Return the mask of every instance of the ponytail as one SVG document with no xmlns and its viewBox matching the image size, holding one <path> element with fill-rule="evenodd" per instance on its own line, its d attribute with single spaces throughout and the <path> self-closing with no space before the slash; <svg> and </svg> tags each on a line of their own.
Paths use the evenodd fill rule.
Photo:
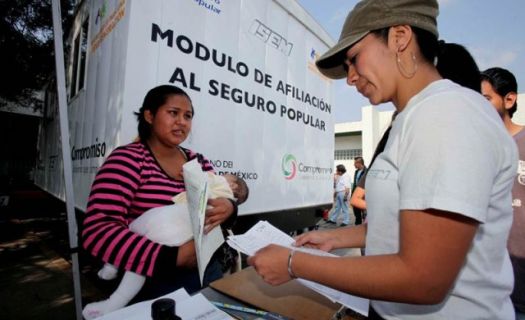
<svg viewBox="0 0 525 320">
<path fill-rule="evenodd" d="M 438 50 L 436 58 L 437 60 L 436 68 L 443 78 L 448 79 L 477 92 L 481 92 L 480 71 L 475 61 L 468 51 L 461 45 L 453 43 L 446 43 L 442 40 L 438 42 Z"/>
<path fill-rule="evenodd" d="M 414 33 L 424 60 L 435 65 L 437 70 L 443 78 L 448 79 L 460 85 L 471 89 L 479 93 L 481 92 L 480 71 L 475 61 L 468 51 L 463 46 L 453 43 L 446 43 L 442 40 L 438 41 L 437 37 L 430 32 L 416 27 L 412 27 Z M 391 123 L 382 136 L 375 150 L 369 166 L 370 169 L 379 154 L 383 152 L 388 140 L 393 121 L 397 115 L 397 111 L 393 115 Z M 382 28 L 371 32 L 386 42 L 388 39 L 388 32 L 389 28 Z"/>
<path fill-rule="evenodd" d="M 477 92 L 481 92 L 481 85 L 479 77 L 480 71 L 475 61 L 466 48 L 458 44 L 452 43 L 447 43 L 442 40 L 438 41 L 435 35 L 425 30 L 416 27 L 412 27 L 417 39 L 421 53 L 426 61 L 435 65 L 438 71 L 443 78 L 448 79 L 460 85 L 471 89 Z"/>
<path fill-rule="evenodd" d="M 437 37 L 432 33 L 426 30 L 412 26 L 412 30 L 416 36 L 416 40 L 419 46 L 423 59 L 427 62 L 435 65 L 438 71 L 443 78 L 448 79 L 460 85 L 471 89 L 477 92 L 481 93 L 480 71 L 475 61 L 466 48 L 458 44 L 452 43 L 446 43 L 442 40 L 438 41 Z M 388 41 L 389 27 L 370 31 L 374 34 L 386 42 Z"/>
</svg>

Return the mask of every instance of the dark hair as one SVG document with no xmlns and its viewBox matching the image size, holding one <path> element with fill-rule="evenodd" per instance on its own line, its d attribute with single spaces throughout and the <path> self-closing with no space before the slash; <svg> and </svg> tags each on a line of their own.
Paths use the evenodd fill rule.
<svg viewBox="0 0 525 320">
<path fill-rule="evenodd" d="M 411 27 L 414 33 L 422 55 L 426 62 L 433 64 L 437 57 L 436 68 L 442 77 L 450 80 L 460 85 L 471 89 L 479 93 L 481 92 L 481 85 L 479 79 L 479 69 L 475 61 L 466 48 L 458 44 L 452 43 L 446 43 L 442 40 L 438 41 L 437 37 L 432 33 L 423 29 L 415 27 Z M 381 38 L 386 42 L 388 38 L 389 27 L 370 32 Z"/>
<path fill-rule="evenodd" d="M 341 165 L 337 165 L 336 168 L 337 171 L 343 173 L 343 174 L 346 173 L 346 169 L 344 165 L 340 164 Z"/>
<path fill-rule="evenodd" d="M 138 131 L 140 140 L 144 142 L 150 137 L 151 133 L 151 126 L 146 120 L 144 114 L 148 109 L 154 116 L 158 110 L 161 106 L 165 104 L 168 97 L 174 95 L 181 95 L 186 97 L 190 102 L 192 111 L 192 115 L 194 115 L 194 111 L 191 99 L 185 91 L 175 86 L 171 85 L 160 85 L 148 91 L 145 97 L 142 105 L 138 112 L 133 112 L 137 116 L 138 122 Z"/>
<path fill-rule="evenodd" d="M 245 202 L 248 199 L 249 195 L 249 189 L 245 180 L 236 175 L 234 175 L 236 178 L 236 182 L 238 186 L 237 195 L 236 194 L 237 200 L 237 204 L 241 204 Z"/>
<path fill-rule="evenodd" d="M 492 87 L 496 93 L 502 97 L 505 97 L 507 94 L 512 92 L 517 93 L 517 83 L 516 79 L 513 74 L 509 71 L 505 69 L 497 67 L 493 67 L 486 70 L 481 73 L 481 81 L 487 81 Z M 512 107 L 507 111 L 511 119 L 513 115 L 517 110 L 517 100 Z"/>
<path fill-rule="evenodd" d="M 358 156 L 354 158 L 354 162 L 355 161 L 359 162 L 364 165 L 364 161 L 363 157 L 359 156 Z"/>
<path fill-rule="evenodd" d="M 458 44 L 452 43 L 446 43 L 442 40 L 438 42 L 439 46 L 438 62 L 436 66 L 442 77 L 449 79 L 463 86 L 471 89 L 481 94 L 481 84 L 479 80 L 479 69 L 474 59 L 466 48 Z"/>
</svg>

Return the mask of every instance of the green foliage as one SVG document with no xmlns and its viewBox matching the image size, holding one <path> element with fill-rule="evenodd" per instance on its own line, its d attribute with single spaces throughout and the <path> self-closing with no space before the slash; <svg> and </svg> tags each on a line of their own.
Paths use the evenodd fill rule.
<svg viewBox="0 0 525 320">
<path fill-rule="evenodd" d="M 2 70 L 2 84 L 0 88 L 0 97 L 6 100 L 16 102 L 23 106 L 38 107 L 40 104 L 34 93 L 40 91 L 55 69 L 53 35 L 52 5 L 51 0 L 0 0 L 0 46 L 3 57 L 0 61 L 0 70 Z M 68 30 L 72 20 L 74 0 L 61 0 L 63 30 Z"/>
</svg>

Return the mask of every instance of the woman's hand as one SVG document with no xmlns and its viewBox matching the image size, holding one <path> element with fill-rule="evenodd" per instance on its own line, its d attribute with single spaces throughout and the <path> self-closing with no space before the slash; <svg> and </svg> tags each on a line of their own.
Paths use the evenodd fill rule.
<svg viewBox="0 0 525 320">
<path fill-rule="evenodd" d="M 206 216 L 205 221 L 204 234 L 206 234 L 214 228 L 219 225 L 225 221 L 230 217 L 234 210 L 233 204 L 226 198 L 219 198 L 215 199 L 208 199 L 208 205 L 212 207 L 206 210 Z"/>
<path fill-rule="evenodd" d="M 304 246 L 318 249 L 329 252 L 339 246 L 335 246 L 339 242 L 337 236 L 332 233 L 334 232 L 328 231 L 312 231 L 300 235 L 295 238 L 295 246 Z"/>
<path fill-rule="evenodd" d="M 273 244 L 271 244 L 259 250 L 253 256 L 249 257 L 247 261 L 249 265 L 253 266 L 256 271 L 262 278 L 266 282 L 275 286 L 290 281 L 291 278 L 288 272 L 288 257 L 290 253 L 290 249 Z"/>
<path fill-rule="evenodd" d="M 177 266 L 180 267 L 189 268 L 193 268 L 197 267 L 197 260 L 195 246 L 193 239 L 179 246 L 177 257 Z"/>
</svg>

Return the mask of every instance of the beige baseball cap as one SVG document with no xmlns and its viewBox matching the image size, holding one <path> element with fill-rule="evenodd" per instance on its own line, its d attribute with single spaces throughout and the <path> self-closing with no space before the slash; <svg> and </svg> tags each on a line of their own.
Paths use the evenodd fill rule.
<svg viewBox="0 0 525 320">
<path fill-rule="evenodd" d="M 432 33 L 438 37 L 437 24 L 437 18 L 439 11 L 437 0 L 363 0 L 358 3 L 348 15 L 343 26 L 339 40 L 336 45 L 331 48 L 316 61 L 316 65 L 321 73 L 329 78 L 336 79 L 345 78 L 347 74 L 343 67 L 346 50 L 364 37 L 370 32 L 392 26 L 406 24 L 426 30 Z"/>
</svg>

